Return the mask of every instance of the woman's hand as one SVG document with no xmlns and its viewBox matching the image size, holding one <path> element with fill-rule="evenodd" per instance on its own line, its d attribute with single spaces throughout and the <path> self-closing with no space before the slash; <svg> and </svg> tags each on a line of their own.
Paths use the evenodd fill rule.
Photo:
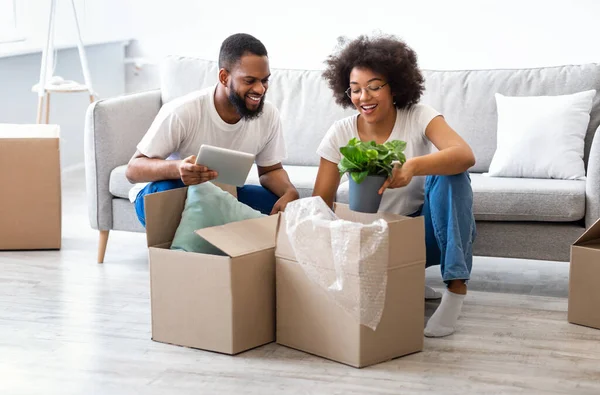
<svg viewBox="0 0 600 395">
<path fill-rule="evenodd" d="M 409 184 L 414 176 L 414 167 L 412 166 L 412 162 L 409 160 L 402 165 L 398 164 L 395 165 L 392 173 L 392 177 L 388 178 L 380 189 L 378 193 L 382 195 L 386 188 L 390 188 L 390 189 L 403 187 Z"/>
</svg>

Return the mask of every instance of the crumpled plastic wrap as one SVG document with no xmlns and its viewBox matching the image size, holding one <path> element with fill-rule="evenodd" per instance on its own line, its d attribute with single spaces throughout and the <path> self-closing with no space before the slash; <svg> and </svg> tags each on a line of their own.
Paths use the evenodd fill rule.
<svg viewBox="0 0 600 395">
<path fill-rule="evenodd" d="M 387 282 L 389 229 L 386 221 L 380 218 L 367 225 L 338 218 L 320 197 L 310 197 L 290 202 L 285 209 L 286 230 L 297 261 L 303 268 L 308 278 L 326 291 L 336 304 L 345 310 L 359 323 L 375 330 L 381 318 L 385 301 Z"/>
</svg>

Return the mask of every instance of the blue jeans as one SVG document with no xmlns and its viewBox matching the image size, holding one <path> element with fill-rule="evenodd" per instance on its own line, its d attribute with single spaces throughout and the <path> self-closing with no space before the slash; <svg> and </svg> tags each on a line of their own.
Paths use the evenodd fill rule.
<svg viewBox="0 0 600 395">
<path fill-rule="evenodd" d="M 273 193 L 264 187 L 256 185 L 246 185 L 243 187 L 237 187 L 238 200 L 256 210 L 266 215 L 269 215 L 274 205 L 279 198 Z M 142 225 L 145 227 L 144 195 L 185 187 L 182 181 L 179 179 L 177 180 L 168 180 L 153 182 L 146 185 L 138 194 L 134 203 L 137 216 Z"/>
<path fill-rule="evenodd" d="M 476 236 L 476 228 L 473 210 L 473 195 L 469 173 L 465 172 L 457 175 L 447 176 L 427 176 L 425 184 L 425 194 L 424 203 L 419 211 L 411 216 L 423 216 L 425 221 L 426 267 L 440 265 L 443 280 L 447 283 L 452 280 L 469 280 L 472 268 L 472 245 Z"/>
</svg>

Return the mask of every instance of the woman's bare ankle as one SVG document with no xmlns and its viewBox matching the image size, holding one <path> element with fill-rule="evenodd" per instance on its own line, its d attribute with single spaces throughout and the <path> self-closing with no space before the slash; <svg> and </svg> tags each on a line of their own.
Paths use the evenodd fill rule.
<svg viewBox="0 0 600 395">
<path fill-rule="evenodd" d="M 464 280 L 451 280 L 448 286 L 448 290 L 453 293 L 461 295 L 466 295 L 467 291 L 467 286 Z"/>
</svg>

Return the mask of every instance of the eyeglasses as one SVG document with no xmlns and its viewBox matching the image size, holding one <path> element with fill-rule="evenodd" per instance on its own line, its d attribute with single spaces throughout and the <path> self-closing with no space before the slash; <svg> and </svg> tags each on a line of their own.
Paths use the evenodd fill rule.
<svg viewBox="0 0 600 395">
<path fill-rule="evenodd" d="M 369 94 L 373 96 L 377 96 L 382 88 L 390 82 L 387 82 L 381 85 L 377 84 L 373 84 L 375 83 L 369 85 L 365 88 L 355 87 L 357 88 L 349 87 L 345 92 L 346 94 L 349 98 L 361 96 L 360 95 L 363 89 L 366 89 L 369 93 Z"/>
</svg>

